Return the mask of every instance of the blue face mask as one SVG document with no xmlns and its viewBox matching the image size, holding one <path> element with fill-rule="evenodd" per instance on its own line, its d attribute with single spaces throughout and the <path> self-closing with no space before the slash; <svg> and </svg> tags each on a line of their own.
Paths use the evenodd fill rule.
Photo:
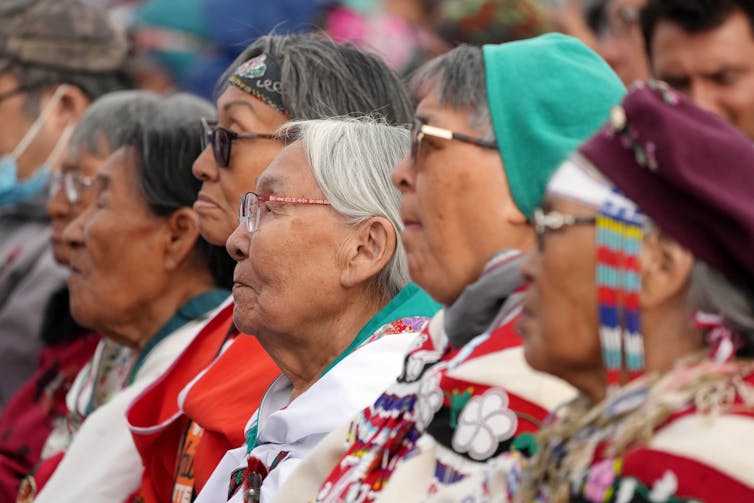
<svg viewBox="0 0 754 503">
<path fill-rule="evenodd" d="M 71 128 L 67 127 L 45 162 L 37 168 L 33 174 L 25 180 L 21 181 L 18 178 L 18 158 L 24 153 L 41 129 L 50 113 L 61 97 L 65 86 L 60 85 L 55 92 L 44 109 L 12 152 L 4 154 L 0 157 L 0 209 L 20 203 L 41 193 L 47 185 L 52 171 L 50 164 L 60 153 L 61 149 L 67 142 Z"/>
<path fill-rule="evenodd" d="M 0 160 L 0 208 L 5 208 L 17 204 L 33 197 L 44 191 L 50 178 L 51 170 L 48 165 L 43 165 L 38 168 L 32 176 L 22 181 L 18 181 L 17 176 L 17 163 L 15 158 L 10 154 L 4 154 Z"/>
</svg>

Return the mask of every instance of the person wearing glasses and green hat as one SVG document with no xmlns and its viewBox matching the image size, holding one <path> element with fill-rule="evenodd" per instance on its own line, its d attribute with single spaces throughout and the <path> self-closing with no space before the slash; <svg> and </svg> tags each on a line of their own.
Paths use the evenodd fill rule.
<svg viewBox="0 0 754 503">
<path fill-rule="evenodd" d="M 576 39 L 555 33 L 527 40 L 481 47 L 462 46 L 424 65 L 414 77 L 410 87 L 418 103 L 410 153 L 392 172 L 393 182 L 402 193 L 401 214 L 405 228 L 401 235 L 407 254 L 411 278 L 446 308 L 430 322 L 406 360 L 402 375 L 375 403 L 326 438 L 281 489 L 275 501 L 294 501 L 317 497 L 315 501 L 419 501 L 481 470 L 486 461 L 513 447 L 525 450 L 529 439 L 556 405 L 573 397 L 573 388 L 559 380 L 534 371 L 524 362 L 520 338 L 515 331 L 525 285 L 518 270 L 525 255 L 537 242 L 531 221 L 550 173 L 577 145 L 595 131 L 626 92 L 620 80 L 601 58 Z"/>
<path fill-rule="evenodd" d="M 392 125 L 408 125 L 412 118 L 412 107 L 401 81 L 379 58 L 347 45 L 340 45 L 318 35 L 269 35 L 262 37 L 247 48 L 218 80 L 217 121 L 203 120 L 205 148 L 192 166 L 194 174 L 203 183 L 195 205 L 201 233 L 212 244 L 223 245 L 239 223 L 239 197 L 256 188 L 259 176 L 284 147 L 284 142 L 274 133 L 290 119 L 317 119 L 335 116 L 371 114 L 381 116 Z M 141 453 L 145 466 L 144 478 L 138 493 L 146 502 L 178 499 L 198 494 L 226 452 L 246 443 L 245 428 L 267 388 L 280 371 L 256 338 L 240 333 L 232 323 L 234 304 L 230 297 L 220 314 L 209 323 L 169 372 L 134 402 L 128 416 L 134 440 Z M 415 285 L 409 284 L 401 298 L 407 311 L 415 315 L 432 316 L 440 307 Z M 388 378 L 379 389 L 373 389 L 373 380 L 363 383 L 364 392 L 353 412 L 365 405 L 390 382 Z"/>
</svg>

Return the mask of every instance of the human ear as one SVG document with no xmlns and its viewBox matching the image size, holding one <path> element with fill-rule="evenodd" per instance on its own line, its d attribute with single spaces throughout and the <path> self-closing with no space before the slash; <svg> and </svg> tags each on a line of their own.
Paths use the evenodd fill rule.
<svg viewBox="0 0 754 503">
<path fill-rule="evenodd" d="M 90 103 L 90 101 L 86 94 L 79 88 L 75 86 L 67 84 L 61 84 L 58 89 L 61 94 L 59 100 L 54 106 L 50 120 L 50 126 L 56 129 L 60 133 L 68 126 L 76 123 L 82 116 Z M 53 89 L 45 93 L 43 100 L 50 99 L 57 90 Z M 45 102 L 43 101 L 40 107 L 44 107 Z"/>
<path fill-rule="evenodd" d="M 383 269 L 390 260 L 395 252 L 397 244 L 397 232 L 389 220 L 383 217 L 373 217 L 357 225 L 348 248 L 348 255 L 346 263 L 341 275 L 341 284 L 345 287 L 353 287 L 365 282 L 374 277 Z"/>
<path fill-rule="evenodd" d="M 172 213 L 167 219 L 165 223 L 166 234 L 165 247 L 165 261 L 164 263 L 166 270 L 173 270 L 177 269 L 187 260 L 194 248 L 199 235 L 198 218 L 195 212 L 190 208 L 186 207 L 182 207 Z"/>
<path fill-rule="evenodd" d="M 644 237 L 640 258 L 641 281 L 640 302 L 642 308 L 650 308 L 659 306 L 682 294 L 687 286 L 694 261 L 693 255 L 675 240 L 665 235 L 661 231 L 654 229 Z"/>
</svg>

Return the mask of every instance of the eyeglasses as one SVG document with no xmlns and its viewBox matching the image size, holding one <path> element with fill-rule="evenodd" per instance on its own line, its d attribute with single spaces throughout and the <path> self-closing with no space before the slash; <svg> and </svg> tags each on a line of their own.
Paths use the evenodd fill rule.
<svg viewBox="0 0 754 503">
<path fill-rule="evenodd" d="M 415 165 L 420 151 L 421 143 L 425 136 L 429 136 L 451 140 L 455 140 L 476 145 L 488 149 L 497 150 L 498 146 L 496 142 L 473 137 L 446 129 L 434 126 L 428 125 L 417 119 L 414 122 L 411 132 L 411 159 Z"/>
<path fill-rule="evenodd" d="M 67 171 L 63 173 L 54 172 L 51 177 L 49 188 L 49 193 L 50 197 L 54 197 L 63 187 L 64 193 L 69 204 L 77 204 L 81 199 L 84 192 L 92 187 L 94 183 L 94 177 L 87 177 L 76 171 Z"/>
<path fill-rule="evenodd" d="M 249 192 L 240 197 L 239 210 L 239 225 L 244 223 L 248 232 L 254 232 L 259 228 L 259 224 L 263 213 L 267 211 L 266 207 L 262 203 L 270 201 L 297 204 L 331 205 L 330 201 L 319 199 L 310 199 L 268 195 L 260 195 L 254 192 Z"/>
<path fill-rule="evenodd" d="M 596 217 L 578 217 L 553 211 L 546 213 L 540 208 L 536 208 L 533 213 L 535 230 L 537 237 L 537 242 L 539 251 L 543 250 L 544 235 L 547 230 L 556 231 L 570 226 L 579 225 L 594 225 L 596 222 Z"/>
<path fill-rule="evenodd" d="M 219 125 L 215 122 L 201 119 L 203 129 L 202 140 L 202 150 L 206 149 L 207 145 L 212 145 L 212 149 L 215 161 L 219 167 L 228 167 L 231 154 L 231 146 L 232 142 L 238 139 L 260 139 L 279 140 L 278 136 L 273 134 L 259 133 L 238 133 Z"/>
</svg>

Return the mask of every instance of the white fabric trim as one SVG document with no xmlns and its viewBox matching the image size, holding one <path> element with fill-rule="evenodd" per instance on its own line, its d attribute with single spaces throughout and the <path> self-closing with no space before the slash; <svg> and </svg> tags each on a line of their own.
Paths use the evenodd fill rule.
<svg viewBox="0 0 754 503">
<path fill-rule="evenodd" d="M 615 190 L 612 184 L 598 173 L 595 169 L 590 167 L 589 162 L 581 156 L 574 155 L 563 163 L 554 173 L 547 187 L 547 193 L 574 199 L 597 209 L 601 208 L 609 203 L 616 208 L 623 208 L 633 213 L 637 211 L 636 205 L 630 200 Z"/>
<path fill-rule="evenodd" d="M 710 417 L 697 414 L 682 417 L 663 428 L 655 435 L 650 443 L 651 448 L 691 459 L 707 465 L 749 485 L 754 487 L 754 466 L 752 462 L 752 453 L 754 453 L 754 419 L 745 416 L 729 415 Z"/>
</svg>

